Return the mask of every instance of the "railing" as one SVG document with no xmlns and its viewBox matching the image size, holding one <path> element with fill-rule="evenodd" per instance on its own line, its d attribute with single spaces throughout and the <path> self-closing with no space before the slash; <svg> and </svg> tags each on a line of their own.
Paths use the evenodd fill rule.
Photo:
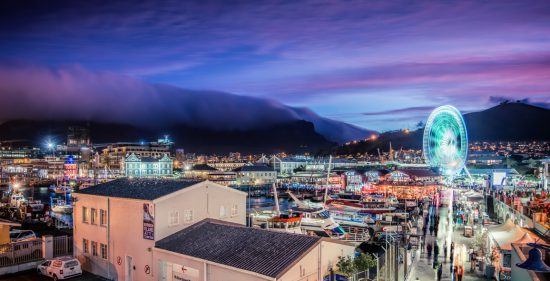
<svg viewBox="0 0 550 281">
<path fill-rule="evenodd" d="M 72 236 L 59 236 L 53 238 L 53 253 L 54 257 L 64 256 L 68 255 L 72 255 L 73 251 L 73 240 Z"/>
<path fill-rule="evenodd" d="M 5 244 L 0 245 L 0 267 L 15 265 L 24 263 L 31 262 L 43 259 L 42 247 L 42 243 L 43 243 L 41 239 L 36 239 L 32 240 Z"/>
</svg>

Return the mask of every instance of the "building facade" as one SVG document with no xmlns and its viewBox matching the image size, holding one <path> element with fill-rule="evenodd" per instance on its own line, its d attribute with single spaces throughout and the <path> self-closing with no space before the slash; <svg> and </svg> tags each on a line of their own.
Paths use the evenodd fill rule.
<svg viewBox="0 0 550 281">
<path fill-rule="evenodd" d="M 125 166 L 125 175 L 128 177 L 165 177 L 173 175 L 173 163 L 171 159 L 166 155 L 159 157 L 139 157 L 132 153 L 124 160 Z"/>
<path fill-rule="evenodd" d="M 160 280 L 155 268 L 159 265 L 154 256 L 155 243 L 208 217 L 244 226 L 246 219 L 246 193 L 207 181 L 202 182 L 170 179 L 130 179 L 124 178 L 84 189 L 74 194 L 74 256 L 80 260 L 83 269 L 111 280 Z"/>
</svg>

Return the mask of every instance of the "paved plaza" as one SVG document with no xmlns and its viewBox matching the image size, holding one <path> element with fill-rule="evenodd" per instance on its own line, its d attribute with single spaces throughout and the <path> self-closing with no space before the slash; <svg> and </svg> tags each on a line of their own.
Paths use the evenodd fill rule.
<svg viewBox="0 0 550 281">
<path fill-rule="evenodd" d="M 470 272 L 470 262 L 468 262 L 468 250 L 474 238 L 468 238 L 463 236 L 463 226 L 452 225 L 452 220 L 449 222 L 448 207 L 439 207 L 440 218 L 439 223 L 439 229 L 437 237 L 433 236 L 428 232 L 426 236 L 426 243 L 432 243 L 437 240 L 440 251 L 438 261 L 443 264 L 443 269 L 442 280 L 457 280 L 452 278 L 451 271 L 451 265 L 449 257 L 450 247 L 452 240 L 455 244 L 455 255 L 458 263 L 463 265 L 464 271 L 463 281 L 468 281 L 487 280 L 480 271 Z M 414 259 L 408 280 L 437 280 L 436 276 L 436 272 L 433 268 L 433 255 L 429 260 L 425 247 L 421 254 L 420 249 L 416 251 L 415 256 L 420 258 Z M 446 259 L 443 253 L 443 246 L 445 239 L 448 243 Z M 451 226 L 454 230 L 450 230 Z"/>
</svg>

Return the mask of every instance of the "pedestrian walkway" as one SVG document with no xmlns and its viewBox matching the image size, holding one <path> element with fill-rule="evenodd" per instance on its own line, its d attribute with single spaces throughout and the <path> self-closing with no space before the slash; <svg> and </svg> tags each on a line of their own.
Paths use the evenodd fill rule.
<svg viewBox="0 0 550 281">
<path fill-rule="evenodd" d="M 467 252 L 469 245 L 473 238 L 467 238 L 462 235 L 462 231 L 457 229 L 451 230 L 453 222 L 448 220 L 448 207 L 441 207 L 439 210 L 439 225 L 437 237 L 430 235 L 429 230 L 426 236 L 426 244 L 431 243 L 438 242 L 439 248 L 438 262 L 443 266 L 442 280 L 453 280 L 451 273 L 450 252 L 451 241 L 455 243 L 455 255 L 462 259 L 460 262 L 463 263 L 464 271 L 463 281 L 476 281 L 487 280 L 475 273 L 470 273 L 470 267 L 467 261 L 468 257 Z M 415 255 L 419 257 L 413 261 L 412 268 L 408 280 L 419 280 L 424 281 L 433 280 L 437 280 L 437 272 L 433 267 L 433 253 L 430 259 L 426 252 L 425 245 L 421 253 L 420 248 Z M 445 256 L 443 247 L 444 241 L 447 241 L 447 254 Z M 434 207 L 432 211 L 438 211 Z"/>
</svg>

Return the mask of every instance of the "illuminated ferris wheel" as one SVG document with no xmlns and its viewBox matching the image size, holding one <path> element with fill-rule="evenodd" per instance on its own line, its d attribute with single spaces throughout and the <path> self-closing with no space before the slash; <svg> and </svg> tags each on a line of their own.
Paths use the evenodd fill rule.
<svg viewBox="0 0 550 281">
<path fill-rule="evenodd" d="M 443 175 L 452 176 L 459 174 L 464 167 L 467 156 L 468 146 L 468 140 L 465 123 L 459 111 L 454 106 L 446 105 L 437 108 L 431 113 L 428 119 L 424 130 L 423 143 L 423 155 L 425 160 L 430 166 L 439 168 Z"/>
</svg>

